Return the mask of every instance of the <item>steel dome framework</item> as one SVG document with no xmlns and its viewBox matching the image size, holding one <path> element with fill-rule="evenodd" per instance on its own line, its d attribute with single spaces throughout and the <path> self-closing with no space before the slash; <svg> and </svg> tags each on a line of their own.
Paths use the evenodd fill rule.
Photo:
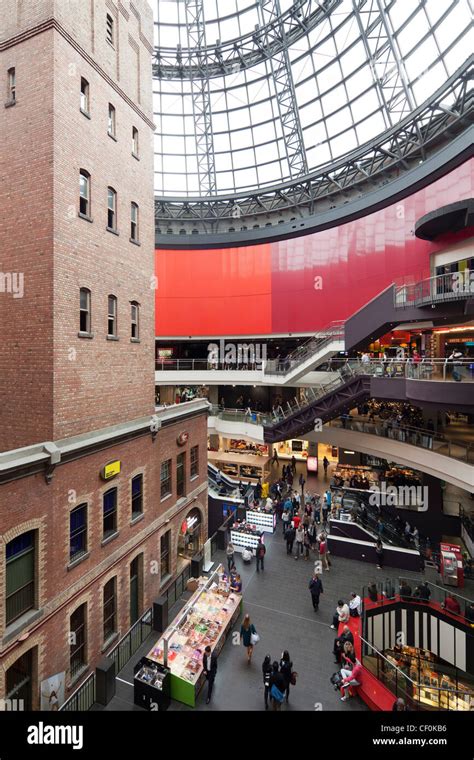
<svg viewBox="0 0 474 760">
<path fill-rule="evenodd" d="M 419 163 L 473 123 L 473 0 L 296 0 L 155 0 L 154 110 L 157 127 L 155 138 L 155 212 L 158 235 L 210 235 L 239 232 L 260 225 L 268 227 L 307 216 L 358 195 Z"/>
</svg>

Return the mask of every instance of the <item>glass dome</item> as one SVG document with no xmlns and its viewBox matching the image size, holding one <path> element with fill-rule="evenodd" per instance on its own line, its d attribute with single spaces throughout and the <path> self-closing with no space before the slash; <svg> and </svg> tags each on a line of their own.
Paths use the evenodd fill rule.
<svg viewBox="0 0 474 760">
<path fill-rule="evenodd" d="M 410 2 L 403 0 L 253 0 L 150 0 L 154 6 L 155 22 L 154 102 L 155 136 L 155 196 L 179 198 L 228 195 L 278 185 L 318 170 L 383 134 L 422 104 L 468 59 L 474 49 L 472 0 L 430 0 Z"/>
</svg>

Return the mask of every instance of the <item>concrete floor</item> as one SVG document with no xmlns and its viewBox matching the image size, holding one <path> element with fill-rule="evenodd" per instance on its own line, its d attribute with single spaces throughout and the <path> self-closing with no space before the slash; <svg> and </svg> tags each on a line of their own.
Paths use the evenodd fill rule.
<svg viewBox="0 0 474 760">
<path fill-rule="evenodd" d="M 248 613 L 262 639 L 255 649 L 253 662 L 248 666 L 244 647 L 233 644 L 229 635 L 218 660 L 218 671 L 211 704 L 206 706 L 206 687 L 200 692 L 195 710 L 217 710 L 247 711 L 264 710 L 261 664 L 267 652 L 274 659 L 279 659 L 283 649 L 288 649 L 299 677 L 296 686 L 291 688 L 290 702 L 282 708 L 286 711 L 312 711 L 316 709 L 344 711 L 366 711 L 366 705 L 358 698 L 341 703 L 328 678 L 337 669 L 333 662 L 332 650 L 334 631 L 329 628 L 338 598 L 348 599 L 351 591 L 361 592 L 363 586 L 372 580 L 382 580 L 389 576 L 396 580 L 400 575 L 399 571 L 387 568 L 381 574 L 367 564 L 342 558 L 334 558 L 331 569 L 322 577 L 324 589 L 318 613 L 313 611 L 308 585 L 311 575 L 314 556 L 308 561 L 287 556 L 280 523 L 275 534 L 266 538 L 265 572 L 256 573 L 255 564 L 244 566 L 238 554 L 237 566 L 243 577 L 243 614 Z M 119 675 L 116 695 L 106 710 L 140 710 L 133 703 L 133 667 L 140 657 L 147 653 L 158 637 L 154 633 L 142 646 Z M 171 611 L 170 620 L 176 615 L 189 596 L 185 594 Z M 425 575 L 425 579 L 438 583 L 436 571 L 428 568 Z M 189 707 L 173 701 L 169 710 L 188 711 Z M 463 596 L 473 597 L 474 583 L 470 582 L 463 592 Z M 222 552 L 213 557 L 216 562 L 225 559 Z M 404 573 L 404 577 L 419 578 L 417 573 Z M 234 631 L 240 631 L 240 619 L 234 627 Z"/>
</svg>

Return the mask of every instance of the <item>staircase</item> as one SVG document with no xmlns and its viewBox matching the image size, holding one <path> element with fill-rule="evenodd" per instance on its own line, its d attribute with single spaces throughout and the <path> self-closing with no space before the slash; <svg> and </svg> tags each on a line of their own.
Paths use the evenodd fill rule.
<svg viewBox="0 0 474 760">
<path fill-rule="evenodd" d="M 279 385 L 284 385 L 297 380 L 321 364 L 327 361 L 337 353 L 345 350 L 344 331 L 344 321 L 332 322 L 325 328 L 318 332 L 286 357 L 266 361 L 264 366 L 263 377 L 266 381 Z"/>
</svg>

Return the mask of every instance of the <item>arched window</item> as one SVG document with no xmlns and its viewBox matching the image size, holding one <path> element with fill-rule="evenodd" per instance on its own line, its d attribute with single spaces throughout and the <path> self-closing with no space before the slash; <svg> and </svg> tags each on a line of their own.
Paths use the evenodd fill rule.
<svg viewBox="0 0 474 760">
<path fill-rule="evenodd" d="M 139 135 L 138 130 L 136 127 L 132 127 L 132 153 L 137 159 L 139 156 Z"/>
</svg>

